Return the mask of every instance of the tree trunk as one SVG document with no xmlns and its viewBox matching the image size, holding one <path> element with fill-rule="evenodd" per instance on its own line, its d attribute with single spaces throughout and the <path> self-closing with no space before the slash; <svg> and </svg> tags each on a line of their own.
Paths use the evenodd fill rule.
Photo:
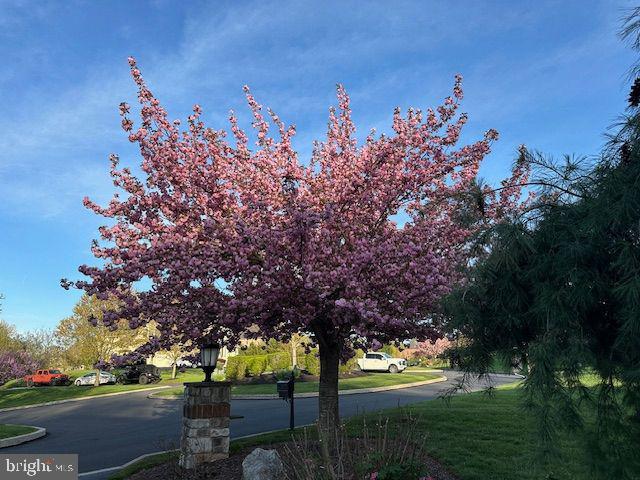
<svg viewBox="0 0 640 480">
<path fill-rule="evenodd" d="M 336 342 L 324 340 L 319 340 L 320 369 L 319 392 L 319 429 L 330 444 L 335 439 L 336 431 L 339 424 L 338 380 L 340 354 L 340 350 L 339 346 Z"/>
<path fill-rule="evenodd" d="M 172 369 L 172 374 L 171 378 L 174 379 L 177 377 L 177 361 L 175 362 L 173 362 Z"/>
<path fill-rule="evenodd" d="M 96 371 L 96 378 L 94 384 L 95 387 L 100 386 L 100 371 L 98 368 Z"/>
<path fill-rule="evenodd" d="M 296 369 L 297 363 L 297 341 L 296 341 L 292 338 L 291 342 L 292 350 L 291 355 L 292 353 L 292 370 Z"/>
</svg>

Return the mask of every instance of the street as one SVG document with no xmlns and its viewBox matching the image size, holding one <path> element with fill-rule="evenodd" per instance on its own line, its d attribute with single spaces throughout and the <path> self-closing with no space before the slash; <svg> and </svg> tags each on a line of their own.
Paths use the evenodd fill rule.
<svg viewBox="0 0 640 480">
<path fill-rule="evenodd" d="M 148 399 L 146 392 L 50 406 L 0 413 L 0 423 L 23 424 L 47 428 L 47 436 L 32 442 L 4 449 L 2 453 L 79 453 L 80 473 L 118 466 L 146 453 L 178 448 L 182 410 L 182 400 Z M 375 411 L 435 398 L 446 388 L 452 385 L 459 374 L 449 371 L 444 373 L 449 379 L 445 382 L 398 390 L 366 394 L 340 396 L 341 415 L 345 417 L 366 411 Z M 232 400 L 232 414 L 245 417 L 231 421 L 231 436 L 236 437 L 279 429 L 288 428 L 289 405 L 281 400 Z M 296 399 L 296 425 L 312 424 L 317 418 L 317 398 Z M 493 379 L 495 385 L 513 382 L 518 378 L 497 374 Z M 475 390 L 482 388 L 476 385 Z"/>
</svg>

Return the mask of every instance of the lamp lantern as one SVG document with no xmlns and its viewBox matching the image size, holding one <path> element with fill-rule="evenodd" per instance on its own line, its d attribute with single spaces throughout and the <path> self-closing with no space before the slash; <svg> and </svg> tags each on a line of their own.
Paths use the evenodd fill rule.
<svg viewBox="0 0 640 480">
<path fill-rule="evenodd" d="M 200 350 L 201 367 L 205 373 L 205 382 L 212 382 L 211 376 L 216 367 L 216 366 L 220 351 L 220 345 L 216 343 L 209 343 L 203 345 Z"/>
</svg>

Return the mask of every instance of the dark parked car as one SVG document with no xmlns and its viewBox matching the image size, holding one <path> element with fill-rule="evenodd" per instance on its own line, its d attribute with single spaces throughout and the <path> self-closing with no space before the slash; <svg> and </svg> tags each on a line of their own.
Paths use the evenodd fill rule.
<svg viewBox="0 0 640 480">
<path fill-rule="evenodd" d="M 151 383 L 159 382 L 161 378 L 159 369 L 153 365 L 147 365 L 144 364 L 140 365 L 130 365 L 125 367 L 117 376 L 117 382 L 123 384 L 139 383 L 143 385 Z"/>
</svg>

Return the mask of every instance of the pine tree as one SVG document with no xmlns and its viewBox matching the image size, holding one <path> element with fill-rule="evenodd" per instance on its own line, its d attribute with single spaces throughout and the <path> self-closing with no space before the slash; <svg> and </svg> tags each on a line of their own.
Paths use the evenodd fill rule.
<svg viewBox="0 0 640 480">
<path fill-rule="evenodd" d="M 528 152 L 528 162 L 547 175 L 545 182 L 531 182 L 545 186 L 527 215 L 497 227 L 490 243 L 490 254 L 470 270 L 468 283 L 449 297 L 446 302 L 451 328 L 461 332 L 469 341 L 460 352 L 463 365 L 470 371 L 488 372 L 493 357 L 498 355 L 517 365 L 527 364 L 530 372 L 522 384 L 526 406 L 536 414 L 540 461 L 557 453 L 557 434 L 560 428 L 583 433 L 595 478 L 640 478 L 640 464 L 637 453 L 640 449 L 640 119 L 633 101 L 626 120 L 593 167 L 585 170 L 569 159 L 559 165 Z"/>
</svg>

